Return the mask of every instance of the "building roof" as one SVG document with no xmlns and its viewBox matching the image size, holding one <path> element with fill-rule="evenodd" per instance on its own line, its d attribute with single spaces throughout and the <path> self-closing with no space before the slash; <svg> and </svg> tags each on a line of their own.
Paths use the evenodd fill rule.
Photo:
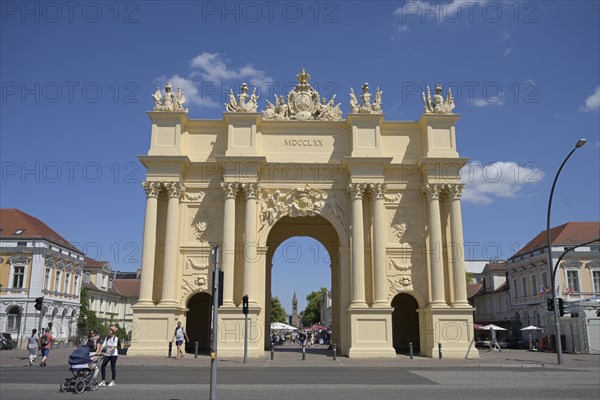
<svg viewBox="0 0 600 400">
<path fill-rule="evenodd" d="M 475 283 L 477 284 L 467 284 L 467 298 L 471 298 L 473 297 L 479 292 L 483 289 L 483 284 L 479 283 Z"/>
<path fill-rule="evenodd" d="M 563 245 L 570 246 L 587 242 L 600 237 L 600 222 L 569 222 L 562 225 L 554 227 L 550 229 L 550 237 L 552 245 Z M 546 229 L 544 230 L 517 252 L 511 259 L 526 253 L 539 249 L 547 247 Z"/>
<path fill-rule="evenodd" d="M 18 209 L 8 208 L 0 208 L 0 239 L 12 239 L 16 240 L 23 239 L 43 239 L 61 246 L 80 254 L 84 254 L 46 224 L 42 221 Z M 16 234 L 19 230 L 23 230 L 20 234 Z"/>
<path fill-rule="evenodd" d="M 85 257 L 85 263 L 83 269 L 86 270 L 90 270 L 101 269 L 106 265 L 110 263 L 108 261 L 98 260 L 96 260 L 91 258 Z"/>
<path fill-rule="evenodd" d="M 505 262 L 497 263 L 492 263 L 490 262 L 491 263 L 487 263 L 483 270 L 487 269 L 493 271 L 507 271 L 508 269 L 508 267 L 506 263 Z"/>
<path fill-rule="evenodd" d="M 126 297 L 139 297 L 140 285 L 141 280 L 137 279 L 114 279 L 113 282 L 113 287 L 121 296 Z"/>
</svg>

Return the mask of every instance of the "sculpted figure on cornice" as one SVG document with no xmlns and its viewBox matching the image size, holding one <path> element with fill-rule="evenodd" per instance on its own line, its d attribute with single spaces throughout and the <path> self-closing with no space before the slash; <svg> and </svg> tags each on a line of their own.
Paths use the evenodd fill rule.
<svg viewBox="0 0 600 400">
<path fill-rule="evenodd" d="M 378 114 L 382 113 L 382 91 L 378 88 L 377 88 L 374 101 L 372 103 L 371 100 L 372 95 L 369 91 L 369 83 L 364 83 L 362 87 L 363 92 L 360 97 L 362 101 L 362 105 L 359 105 L 355 94 L 354 93 L 353 88 L 351 88 L 350 95 L 350 108 L 352 113 L 365 113 Z"/>
<path fill-rule="evenodd" d="M 155 102 L 154 111 L 169 111 L 188 112 L 188 108 L 184 108 L 184 104 L 186 100 L 185 96 L 180 86 L 178 86 L 177 94 L 173 93 L 171 84 L 167 83 L 165 87 L 165 94 L 163 95 L 158 87 L 155 92 L 152 96 Z"/>
<path fill-rule="evenodd" d="M 188 294 L 196 291 L 207 291 L 207 278 L 204 276 L 198 276 L 193 279 L 183 279 L 181 287 L 181 297 L 182 301 Z"/>
<path fill-rule="evenodd" d="M 389 289 L 388 298 L 393 297 L 396 293 L 401 292 L 413 291 L 412 279 L 408 276 L 401 276 L 397 278 L 387 278 L 390 285 Z"/>
<path fill-rule="evenodd" d="M 267 101 L 267 107 L 263 112 L 263 119 L 280 120 L 324 120 L 339 121 L 342 117 L 342 113 L 340 108 L 340 104 L 334 105 L 335 99 L 335 95 L 328 101 L 324 98 L 320 101 L 320 94 L 309 84 L 310 74 L 303 69 L 297 76 L 297 84 L 294 89 L 289 92 L 287 98 L 288 101 L 286 105 L 284 96 L 276 97 L 276 104 Z"/>
<path fill-rule="evenodd" d="M 243 83 L 241 87 L 241 92 L 238 96 L 237 101 L 235 95 L 231 89 L 229 93 L 229 103 L 225 104 L 227 112 L 256 112 L 257 110 L 258 95 L 256 95 L 256 86 L 253 90 L 251 95 L 248 94 L 248 87 L 247 83 Z"/>
<path fill-rule="evenodd" d="M 451 90 L 449 87 L 445 100 L 442 94 L 442 86 L 438 83 L 435 87 L 435 93 L 432 99 L 430 89 L 427 85 L 427 96 L 423 91 L 422 97 L 424 104 L 424 113 L 451 114 L 455 106 L 454 99 L 451 94 Z"/>
<path fill-rule="evenodd" d="M 267 226 L 271 226 L 281 217 L 287 215 L 291 217 L 313 216 L 321 214 L 331 214 L 343 224 L 343 218 L 342 209 L 334 194 L 328 195 L 326 192 L 306 186 L 303 188 L 296 188 L 291 190 L 285 194 L 278 190 L 271 194 L 266 190 L 262 191 L 261 199 L 260 230 Z"/>
</svg>

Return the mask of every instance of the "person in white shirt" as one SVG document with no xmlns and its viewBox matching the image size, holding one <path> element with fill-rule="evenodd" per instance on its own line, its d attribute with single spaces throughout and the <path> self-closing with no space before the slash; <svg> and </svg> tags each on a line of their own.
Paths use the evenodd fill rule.
<svg viewBox="0 0 600 400">
<path fill-rule="evenodd" d="M 37 329 L 33 329 L 30 337 L 28 337 L 28 343 L 29 361 L 29 365 L 32 366 L 34 362 L 35 362 L 37 358 L 37 354 L 39 346 L 39 338 L 37 334 Z"/>
<path fill-rule="evenodd" d="M 183 359 L 184 355 L 182 348 L 183 342 L 189 342 L 189 339 L 186 332 L 184 327 L 182 325 L 181 321 L 177 321 L 177 326 L 174 333 L 173 340 L 175 340 L 177 348 L 177 354 L 175 358 L 177 359 L 181 357 Z"/>
<path fill-rule="evenodd" d="M 115 326 L 110 326 L 108 336 L 106 337 L 102 346 L 104 354 L 101 369 L 102 380 L 98 386 L 115 386 L 116 382 L 116 364 L 118 357 L 118 338 L 116 335 L 118 328 Z M 108 384 L 105 383 L 106 373 L 106 366 L 110 361 L 111 367 L 112 381 Z"/>
</svg>

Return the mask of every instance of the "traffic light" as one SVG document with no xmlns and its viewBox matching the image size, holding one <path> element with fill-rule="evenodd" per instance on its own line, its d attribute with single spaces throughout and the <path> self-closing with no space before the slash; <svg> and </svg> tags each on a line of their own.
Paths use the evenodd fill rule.
<svg viewBox="0 0 600 400">
<path fill-rule="evenodd" d="M 244 295 L 243 298 L 243 303 L 242 301 L 243 309 L 243 314 L 246 315 L 248 314 L 249 303 L 249 299 L 248 295 Z"/>
<path fill-rule="evenodd" d="M 554 301 L 552 298 L 548 298 L 550 299 L 547 299 L 547 307 L 548 311 L 554 311 L 555 308 Z"/>
<path fill-rule="evenodd" d="M 43 297 L 39 297 L 35 299 L 35 303 L 34 308 L 37 310 L 42 310 L 43 302 Z"/>
<path fill-rule="evenodd" d="M 564 316 L 565 312 L 564 311 L 564 303 L 562 298 L 558 298 L 559 315 L 560 316 Z"/>
</svg>

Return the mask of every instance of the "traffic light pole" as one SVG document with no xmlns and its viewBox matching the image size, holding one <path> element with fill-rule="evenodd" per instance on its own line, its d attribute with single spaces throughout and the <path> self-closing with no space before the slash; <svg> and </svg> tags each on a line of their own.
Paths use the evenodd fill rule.
<svg viewBox="0 0 600 400">
<path fill-rule="evenodd" d="M 245 316 L 244 338 L 244 364 L 248 363 L 247 362 L 248 346 L 248 307 L 249 299 L 247 295 L 243 295 L 243 312 Z"/>
<path fill-rule="evenodd" d="M 219 247 L 217 244 L 212 251 L 215 271 L 214 275 L 213 290 L 213 335 L 211 343 L 211 359 L 210 382 L 210 400 L 216 400 L 217 398 L 216 394 L 217 376 L 217 353 L 218 331 L 218 314 L 219 302 L 220 284 L 219 280 L 220 274 L 218 273 L 219 269 L 218 260 L 219 262 Z"/>
</svg>

